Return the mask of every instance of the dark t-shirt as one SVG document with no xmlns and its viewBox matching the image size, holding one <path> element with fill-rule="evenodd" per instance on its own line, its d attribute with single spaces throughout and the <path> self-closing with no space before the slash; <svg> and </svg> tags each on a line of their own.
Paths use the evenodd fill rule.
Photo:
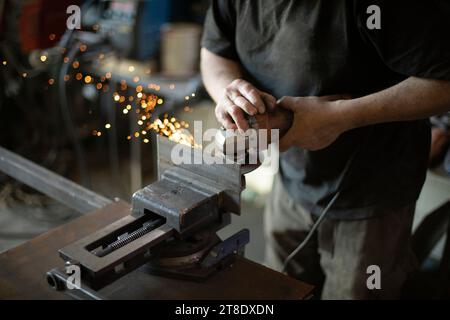
<svg viewBox="0 0 450 320">
<path fill-rule="evenodd" d="M 318 96 L 334 94 L 350 94 L 354 97 L 370 94 L 392 86 L 411 76 L 437 79 L 450 80 L 450 0 L 417 1 L 405 0 L 235 0 L 213 0 L 206 20 L 202 46 L 214 53 L 240 62 L 245 70 L 247 79 L 257 87 L 270 93 L 279 99 L 283 96 Z M 281 170 L 284 185 L 295 199 L 315 214 L 319 213 L 338 189 L 342 190 L 341 195 L 328 215 L 333 218 L 344 219 L 357 219 L 366 218 L 410 204 L 417 199 L 425 178 L 430 139 L 428 120 L 389 123 L 356 129 L 345 133 L 334 143 L 325 149 L 313 152 L 294 147 L 282 155 Z M 381 10 L 381 29 L 368 30 L 367 19 L 373 14 L 366 11 L 370 5 L 378 5 Z M 350 167 L 344 177 L 345 167 L 350 162 Z"/>
</svg>

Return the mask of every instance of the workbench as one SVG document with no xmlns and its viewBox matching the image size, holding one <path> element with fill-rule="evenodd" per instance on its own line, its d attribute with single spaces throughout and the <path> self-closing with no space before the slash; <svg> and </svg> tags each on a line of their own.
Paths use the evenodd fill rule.
<svg viewBox="0 0 450 320">
<path fill-rule="evenodd" d="M 115 282 L 113 286 L 104 287 L 101 291 L 102 295 L 112 299 L 175 299 L 179 300 L 206 299 L 224 300 L 233 299 L 303 299 L 309 297 L 313 287 L 239 256 L 233 265 L 218 272 L 206 280 L 201 282 L 160 277 L 146 273 L 143 267 L 127 275 Z M 64 266 L 63 261 L 58 254 L 59 249 L 125 216 L 130 214 L 130 205 L 119 200 L 100 209 L 84 215 L 69 223 L 54 229 L 0 255 L 0 299 L 68 299 L 69 297 L 63 293 L 51 289 L 47 283 L 45 273 L 53 268 Z"/>
</svg>

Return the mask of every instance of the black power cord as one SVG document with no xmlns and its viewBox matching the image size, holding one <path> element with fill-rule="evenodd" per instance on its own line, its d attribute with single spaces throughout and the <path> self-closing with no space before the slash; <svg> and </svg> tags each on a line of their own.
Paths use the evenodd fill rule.
<svg viewBox="0 0 450 320">
<path fill-rule="evenodd" d="M 322 212 L 319 217 L 310 230 L 305 238 L 288 257 L 284 261 L 282 271 L 285 274 L 290 263 L 297 255 L 307 244 L 326 216 L 329 211 L 337 200 L 340 197 L 343 183 L 353 163 L 363 144 L 360 144 L 356 149 L 351 156 L 347 162 L 341 175 L 337 183 L 336 192 L 335 190 L 334 195 Z"/>
<path fill-rule="evenodd" d="M 283 267 L 282 272 L 285 273 L 290 263 L 297 255 L 307 244 L 310 240 L 314 233 L 320 225 L 330 209 L 339 197 L 340 195 L 340 191 L 337 191 L 333 197 L 324 209 L 317 221 L 316 221 L 304 240 L 299 244 L 296 248 L 285 260 L 283 264 Z"/>
</svg>

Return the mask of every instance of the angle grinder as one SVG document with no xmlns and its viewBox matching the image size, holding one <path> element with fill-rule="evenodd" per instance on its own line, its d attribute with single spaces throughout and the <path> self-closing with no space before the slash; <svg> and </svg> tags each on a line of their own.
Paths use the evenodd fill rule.
<svg viewBox="0 0 450 320">
<path fill-rule="evenodd" d="M 282 108 L 278 108 L 273 111 L 267 112 L 263 114 L 258 114 L 253 116 L 247 115 L 247 119 L 250 129 L 254 129 L 241 134 L 238 130 L 226 130 L 223 128 L 217 132 L 215 138 L 216 150 L 236 161 L 243 160 L 239 158 L 246 155 L 251 147 L 250 139 L 252 135 L 248 132 L 257 133 L 256 138 L 261 138 L 260 133 L 264 133 L 267 144 L 257 143 L 258 149 L 256 152 L 262 151 L 271 143 L 272 133 L 273 130 L 279 130 L 278 135 L 280 139 L 286 134 L 291 127 L 293 122 L 293 112 Z"/>
</svg>

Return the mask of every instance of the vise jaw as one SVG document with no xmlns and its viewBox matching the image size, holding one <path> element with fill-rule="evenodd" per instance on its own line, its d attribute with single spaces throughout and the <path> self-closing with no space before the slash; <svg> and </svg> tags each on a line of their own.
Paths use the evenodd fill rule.
<svg viewBox="0 0 450 320">
<path fill-rule="evenodd" d="M 205 165 L 202 161 L 203 154 L 201 149 L 195 150 L 188 146 L 177 144 L 165 138 L 158 136 L 157 140 L 158 154 L 158 181 L 134 193 L 132 199 L 133 215 L 138 217 L 150 212 L 164 218 L 167 225 L 173 228 L 179 235 L 190 234 L 204 225 L 219 220 L 220 216 L 226 213 L 240 214 L 240 195 L 245 186 L 245 180 L 243 176 L 246 168 L 240 164 L 227 162 Z M 184 152 L 190 155 L 190 163 L 175 164 L 172 160 L 172 153 L 175 147 L 178 152 Z"/>
</svg>

